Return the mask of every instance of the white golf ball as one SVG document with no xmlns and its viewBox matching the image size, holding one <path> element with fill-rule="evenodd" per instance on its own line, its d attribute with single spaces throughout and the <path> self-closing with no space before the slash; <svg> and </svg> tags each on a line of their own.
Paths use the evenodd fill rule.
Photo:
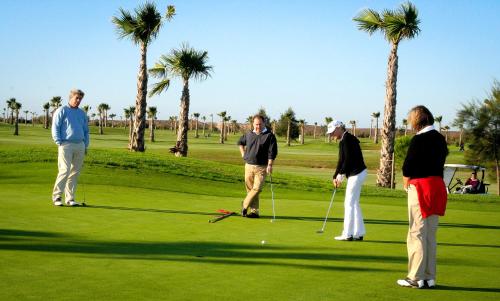
<svg viewBox="0 0 500 301">
<path fill-rule="evenodd" d="M 267 242 L 264 240 L 262 240 L 261 243 L 263 245 Z"/>
</svg>

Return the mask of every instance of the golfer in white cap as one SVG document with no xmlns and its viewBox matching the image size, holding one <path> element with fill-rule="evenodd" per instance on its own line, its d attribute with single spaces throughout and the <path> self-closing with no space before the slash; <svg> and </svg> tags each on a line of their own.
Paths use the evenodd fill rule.
<svg viewBox="0 0 500 301">
<path fill-rule="evenodd" d="M 326 133 L 340 140 L 339 147 L 339 157 L 336 170 L 333 176 L 333 184 L 335 188 L 339 187 L 345 178 L 347 178 L 344 206 L 345 207 L 343 233 L 339 236 L 335 237 L 335 240 L 346 241 L 361 241 L 366 233 L 360 204 L 360 194 L 362 185 L 367 175 L 366 166 L 364 162 L 359 140 L 354 136 L 346 131 L 345 126 L 341 121 L 335 120 L 328 124 L 328 129 Z"/>
</svg>

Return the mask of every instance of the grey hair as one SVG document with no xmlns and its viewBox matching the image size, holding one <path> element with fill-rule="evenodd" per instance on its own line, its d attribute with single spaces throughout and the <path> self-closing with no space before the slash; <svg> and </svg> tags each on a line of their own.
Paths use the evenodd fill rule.
<svg viewBox="0 0 500 301">
<path fill-rule="evenodd" d="M 85 94 L 82 90 L 78 89 L 73 89 L 70 91 L 69 98 L 70 100 L 74 95 L 78 95 L 82 97 L 83 98 Z"/>
</svg>

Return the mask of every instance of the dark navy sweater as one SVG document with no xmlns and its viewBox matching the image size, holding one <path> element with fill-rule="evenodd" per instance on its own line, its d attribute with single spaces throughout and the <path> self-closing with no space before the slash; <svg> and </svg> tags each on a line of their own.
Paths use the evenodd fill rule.
<svg viewBox="0 0 500 301">
<path fill-rule="evenodd" d="M 258 135 L 252 131 L 248 132 L 239 139 L 238 144 L 239 145 L 245 146 L 245 150 L 244 159 L 246 163 L 254 165 L 267 165 L 269 159 L 275 160 L 277 153 L 277 144 L 275 136 L 271 131 L 267 131 Z"/>
</svg>

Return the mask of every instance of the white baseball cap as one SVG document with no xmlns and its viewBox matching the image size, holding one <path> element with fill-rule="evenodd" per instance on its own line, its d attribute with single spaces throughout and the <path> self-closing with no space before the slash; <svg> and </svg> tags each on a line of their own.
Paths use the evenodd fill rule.
<svg viewBox="0 0 500 301">
<path fill-rule="evenodd" d="M 327 134 L 329 134 L 333 133 L 336 128 L 339 127 L 343 127 L 344 125 L 341 121 L 337 120 L 334 120 L 328 124 L 327 127 Z"/>
</svg>

